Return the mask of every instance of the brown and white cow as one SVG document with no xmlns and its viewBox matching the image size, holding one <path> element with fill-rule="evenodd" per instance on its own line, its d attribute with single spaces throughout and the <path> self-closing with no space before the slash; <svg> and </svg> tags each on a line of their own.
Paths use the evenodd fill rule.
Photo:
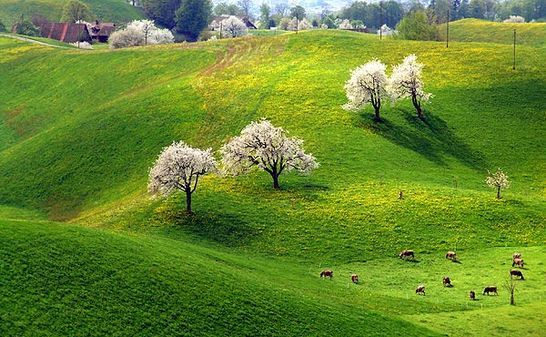
<svg viewBox="0 0 546 337">
<path fill-rule="evenodd" d="M 524 278 L 523 274 L 520 270 L 512 269 L 510 272 L 510 278 L 515 277 L 513 276 L 518 277 L 522 280 L 524 280 Z"/>
<path fill-rule="evenodd" d="M 486 286 L 483 291 L 483 295 L 490 295 L 492 293 L 496 295 L 498 295 L 497 288 L 496 286 Z"/>
<path fill-rule="evenodd" d="M 516 267 L 515 266 L 522 268 L 524 267 L 524 263 L 523 259 L 519 258 L 514 258 L 513 260 L 512 267 Z"/>
<path fill-rule="evenodd" d="M 425 287 L 424 285 L 420 285 L 416 288 L 415 292 L 416 294 L 421 295 L 425 295 Z"/>
<path fill-rule="evenodd" d="M 351 277 L 351 281 L 356 284 L 359 282 L 359 278 L 357 274 L 352 274 Z"/>
<path fill-rule="evenodd" d="M 447 260 L 448 259 L 452 261 L 456 261 L 457 259 L 456 253 L 453 251 L 448 251 L 445 256 Z"/>
<path fill-rule="evenodd" d="M 470 291 L 469 294 L 469 296 L 470 300 L 474 300 L 476 299 L 476 295 L 474 291 Z"/>
<path fill-rule="evenodd" d="M 444 276 L 446 277 L 443 277 L 443 286 L 446 287 L 453 287 L 453 284 L 452 286 L 451 281 L 449 277 L 448 276 Z"/>
<path fill-rule="evenodd" d="M 413 259 L 415 258 L 415 255 L 413 250 L 403 250 L 403 251 L 399 253 L 400 260 L 401 259 L 411 258 L 410 257 Z"/>
<path fill-rule="evenodd" d="M 333 271 L 331 270 L 325 269 L 327 270 L 323 270 L 320 274 L 320 277 L 323 278 L 323 277 L 325 278 L 327 277 L 331 279 L 333 276 Z"/>
</svg>

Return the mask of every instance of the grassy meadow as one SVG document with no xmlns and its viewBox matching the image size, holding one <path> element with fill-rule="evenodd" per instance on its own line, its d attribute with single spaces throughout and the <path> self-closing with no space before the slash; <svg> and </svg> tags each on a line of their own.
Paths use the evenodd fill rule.
<svg viewBox="0 0 546 337">
<path fill-rule="evenodd" d="M 96 333 L 130 335 L 362 335 L 539 336 L 546 326 L 542 313 L 546 306 L 545 155 L 543 143 L 546 127 L 546 50 L 537 43 L 522 44 L 517 70 L 512 71 L 511 46 L 493 43 L 455 43 L 447 50 L 442 42 L 379 40 L 376 36 L 340 31 L 314 31 L 191 44 L 97 51 L 59 50 L 0 37 L 0 222 L 1 255 L 0 274 L 9 276 L 0 285 L 0 333 L 7 335 Z M 180 139 L 196 147 L 217 149 L 251 121 L 264 117 L 306 141 L 304 146 L 322 165 L 309 176 L 282 175 L 280 191 L 273 191 L 268 175 L 258 172 L 242 177 L 209 176 L 201 182 L 194 196 L 195 217 L 185 217 L 180 194 L 164 200 L 151 199 L 146 192 L 147 172 L 162 147 Z M 434 97 L 425 108 L 426 120 L 416 119 L 410 103 L 384 104 L 382 123 L 374 123 L 369 108 L 360 113 L 346 113 L 343 86 L 353 68 L 376 57 L 391 67 L 413 52 L 425 64 L 424 83 Z M 503 285 L 508 276 L 513 251 L 523 252 L 525 281 L 517 281 L 516 307 L 511 307 Z M 499 167 L 506 171 L 513 183 L 500 201 L 484 182 L 487 171 Z M 417 262 L 401 261 L 396 253 L 407 248 L 416 250 Z M 484 285 L 497 284 L 500 296 L 480 296 Z M 317 274 L 325 267 L 335 270 L 334 280 L 321 280 Z M 457 250 L 462 263 L 452 263 L 443 257 L 447 250 Z M 427 285 L 427 296 L 416 296 L 413 290 L 420 283 Z M 441 281 L 446 274 L 453 280 L 454 288 L 443 288 Z M 350 284 L 349 275 L 359 273 L 361 284 Z M 475 303 L 467 300 L 470 289 L 479 293 Z"/>
<path fill-rule="evenodd" d="M 61 19 L 64 5 L 69 1 L 67 0 L 0 0 L 0 19 L 5 25 L 9 27 L 20 19 L 21 15 L 28 19 L 37 14 L 41 15 L 54 22 L 58 22 Z M 135 19 L 139 19 L 143 17 L 141 10 L 132 6 L 126 1 L 122 0 L 81 0 L 89 6 L 93 14 L 101 21 L 121 23 Z"/>
<path fill-rule="evenodd" d="M 461 42 L 486 42 L 508 44 L 513 44 L 513 33 L 516 29 L 516 43 L 519 45 L 530 45 L 538 47 L 546 47 L 546 22 L 528 23 L 513 23 L 495 22 L 477 19 L 464 19 L 459 21 L 450 22 L 450 40 Z M 445 23 L 439 26 L 440 37 L 445 40 L 447 33 Z"/>
</svg>

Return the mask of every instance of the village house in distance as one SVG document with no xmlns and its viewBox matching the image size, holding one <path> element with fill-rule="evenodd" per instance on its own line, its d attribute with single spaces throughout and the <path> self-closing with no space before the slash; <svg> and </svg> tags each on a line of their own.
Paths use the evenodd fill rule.
<svg viewBox="0 0 546 337">
<path fill-rule="evenodd" d="M 108 42 L 109 37 L 116 29 L 116 25 L 113 23 L 101 23 L 97 20 L 94 24 L 86 23 L 44 23 L 40 25 L 41 37 L 48 38 L 68 43 L 83 42 L 97 42 L 104 43 Z"/>
</svg>

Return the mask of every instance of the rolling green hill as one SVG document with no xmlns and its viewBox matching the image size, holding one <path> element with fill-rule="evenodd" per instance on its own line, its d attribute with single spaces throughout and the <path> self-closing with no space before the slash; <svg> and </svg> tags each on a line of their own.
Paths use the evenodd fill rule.
<svg viewBox="0 0 546 337">
<path fill-rule="evenodd" d="M 23 14 L 26 18 L 30 18 L 35 14 L 44 16 L 50 20 L 57 21 L 61 19 L 63 7 L 68 0 L 0 0 L 0 21 L 4 22 L 6 26 L 10 26 L 16 22 Z M 123 0 L 83 0 L 81 1 L 89 5 L 94 15 L 101 21 L 110 22 L 122 23 L 141 18 L 143 16 L 140 10 L 128 4 L 128 2 Z"/>
<path fill-rule="evenodd" d="M 545 207 L 544 184 L 546 160 L 542 142 L 546 129 L 546 51 L 531 44 L 519 48 L 527 56 L 519 61 L 516 72 L 511 70 L 511 46 L 485 43 L 457 43 L 446 50 L 443 43 L 390 40 L 379 41 L 375 36 L 335 31 L 318 31 L 305 33 L 115 51 L 58 50 L 0 38 L 0 204 L 5 205 L 0 237 L 9 256 L 26 261 L 35 275 L 51 254 L 58 254 L 60 266 L 69 261 L 74 247 L 81 247 L 82 276 L 96 270 L 97 285 L 87 294 L 83 288 L 70 288 L 77 298 L 94 293 L 100 301 L 59 302 L 59 294 L 6 330 L 17 334 L 20 329 L 46 329 L 29 323 L 53 306 L 75 305 L 83 316 L 89 309 L 94 315 L 77 326 L 64 326 L 75 319 L 67 314 L 50 328 L 66 333 L 80 329 L 87 332 L 105 317 L 118 316 L 109 326 L 126 334 L 134 333 L 125 322 L 144 319 L 151 334 L 174 334 L 171 324 L 184 324 L 187 331 L 221 335 L 236 320 L 232 335 L 253 334 L 260 325 L 264 334 L 297 335 L 307 332 L 328 335 L 388 335 L 407 330 L 407 334 L 447 333 L 454 335 L 538 334 L 546 325 L 537 316 L 544 306 L 545 246 Z M 194 198 L 195 217 L 184 217 L 181 197 L 175 196 L 164 202 L 150 199 L 146 192 L 147 171 L 162 147 L 179 138 L 195 146 L 218 148 L 250 121 L 265 117 L 305 140 L 305 148 L 316 156 L 322 167 L 308 177 L 288 175 L 281 178 L 282 191 L 272 191 L 268 177 L 262 173 L 236 178 L 210 176 L 200 184 Z M 423 121 L 416 119 L 408 103 L 384 107 L 384 124 L 373 123 L 369 109 L 359 115 L 343 111 L 343 85 L 351 69 L 377 56 L 391 67 L 413 52 L 425 63 L 426 88 L 435 95 Z M 466 293 L 492 283 L 501 286 L 510 267 L 512 251 L 521 250 L 529 264 L 525 281 L 520 282 L 516 310 L 507 306 L 506 292 L 470 304 Z M 48 284 L 33 283 L 7 299 L 9 307 L 38 298 L 60 278 L 51 273 L 35 278 Z M 485 174 L 498 167 L 504 168 L 514 183 L 500 202 L 484 183 Z M 150 288 L 163 299 L 162 281 L 173 295 L 152 308 L 144 289 Z M 404 263 L 395 256 L 403 248 L 416 249 L 419 263 Z M 447 263 L 442 255 L 455 248 L 462 257 L 462 264 Z M 318 279 L 317 274 L 324 267 L 334 268 L 336 276 L 332 282 Z M 29 273 L 4 262 L 8 274 L 20 279 Z M 426 297 L 415 297 L 413 289 L 424 281 L 430 291 Z M 449 273 L 457 286 L 443 290 L 440 277 Z M 356 287 L 347 282 L 349 273 L 358 272 L 364 282 Z M 231 301 L 205 319 L 211 304 L 223 300 Z M 208 294 L 200 276 L 220 282 Z M 112 281 L 112 269 L 119 270 L 120 285 L 105 289 Z M 156 259 L 159 280 L 145 278 Z M 487 317 L 487 326 L 467 319 L 470 309 L 473 317 Z M 45 222 L 47 218 L 101 229 Z M 180 319 L 181 314 L 193 310 L 197 321 Z M 6 294 L 12 292 L 17 281 L 0 286 Z M 119 303 L 129 303 L 123 314 L 113 314 Z M 196 306 L 172 309 L 185 299 Z M 136 260 L 146 260 L 141 267 L 125 268 Z M 38 238 L 52 232 L 48 246 Z M 257 295 L 256 312 L 247 300 Z M 189 274 L 186 282 L 177 283 L 187 269 Z M 73 284 L 74 275 L 68 275 L 64 284 Z M 104 244 L 103 256 L 92 256 Z M 124 293 L 133 288 L 138 289 L 134 296 Z M 267 306 L 271 305 L 274 315 L 269 317 Z"/>
<path fill-rule="evenodd" d="M 487 42 L 507 44 L 513 44 L 513 31 L 516 30 L 516 41 L 518 45 L 530 45 L 540 47 L 546 47 L 546 22 L 534 23 L 512 23 L 494 22 L 476 19 L 464 19 L 456 21 L 450 23 L 450 40 L 464 42 Z M 442 39 L 446 39 L 446 25 L 444 24 L 439 27 Z"/>
</svg>

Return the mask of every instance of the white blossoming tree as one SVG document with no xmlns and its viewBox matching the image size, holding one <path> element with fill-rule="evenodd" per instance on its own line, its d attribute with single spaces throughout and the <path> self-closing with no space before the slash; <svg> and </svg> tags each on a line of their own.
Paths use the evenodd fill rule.
<svg viewBox="0 0 546 337">
<path fill-rule="evenodd" d="M 212 154 L 211 149 L 202 150 L 191 147 L 182 142 L 173 142 L 173 144 L 164 148 L 153 166 L 150 170 L 149 175 L 148 189 L 151 194 L 167 196 L 176 191 L 183 191 L 186 195 L 186 210 L 188 214 L 192 214 L 192 193 L 196 190 L 198 183 L 200 177 L 216 170 L 216 162 Z"/>
<path fill-rule="evenodd" d="M 509 182 L 508 177 L 499 167 L 495 173 L 488 172 L 488 175 L 485 181 L 488 186 L 497 190 L 497 199 L 501 199 L 502 198 L 501 193 L 501 189 L 505 189 L 510 187 L 510 180 Z"/>
<path fill-rule="evenodd" d="M 233 38 L 242 36 L 247 35 L 248 29 L 245 23 L 240 19 L 235 16 L 229 16 L 229 17 L 221 21 L 221 24 L 222 36 L 232 37 Z"/>
<path fill-rule="evenodd" d="M 350 30 L 354 28 L 350 21 L 347 19 L 345 19 L 339 24 L 338 29 L 346 30 Z"/>
<path fill-rule="evenodd" d="M 503 20 L 504 23 L 525 23 L 525 18 L 521 16 L 514 15 L 510 15 L 507 19 Z"/>
<path fill-rule="evenodd" d="M 345 85 L 346 95 L 349 101 L 343 106 L 345 110 L 357 111 L 369 103 L 373 106 L 375 115 L 375 121 L 381 121 L 380 110 L 383 99 L 387 97 L 387 92 L 386 88 L 387 84 L 386 67 L 382 62 L 375 59 L 365 64 L 360 66 L 353 70 L 350 78 Z"/>
<path fill-rule="evenodd" d="M 222 161 L 225 171 L 233 175 L 238 175 L 246 173 L 253 168 L 258 168 L 270 174 L 273 180 L 273 188 L 280 189 L 279 176 L 285 172 L 295 170 L 304 174 L 308 173 L 319 166 L 315 158 L 310 154 L 306 154 L 303 149 L 303 141 L 294 137 L 288 137 L 286 132 L 282 128 L 273 126 L 269 121 L 265 119 L 257 122 L 253 122 L 244 128 L 239 136 L 235 137 L 222 147 L 221 152 L 223 157 Z"/>
<path fill-rule="evenodd" d="M 407 98 L 411 98 L 411 100 L 419 118 L 424 118 L 423 114 L 422 103 L 429 101 L 432 95 L 424 91 L 424 85 L 422 79 L 422 74 L 423 64 L 417 62 L 417 58 L 413 53 L 404 59 L 402 63 L 394 67 L 393 72 L 389 79 L 387 89 L 393 100 L 398 100 Z"/>
<path fill-rule="evenodd" d="M 299 22 L 298 18 L 294 17 L 289 21 L 287 28 L 287 30 L 292 31 L 297 31 L 299 27 Z"/>
<path fill-rule="evenodd" d="M 299 22 L 298 26 L 298 30 L 302 31 L 304 30 L 308 30 L 312 28 L 312 24 L 305 18 L 304 18 Z"/>
<path fill-rule="evenodd" d="M 128 24 L 126 28 L 121 30 L 118 30 L 111 34 L 109 40 L 110 48 L 121 48 L 153 44 L 165 44 L 174 42 L 174 37 L 171 31 L 167 29 L 162 29 L 155 26 L 154 21 L 150 20 L 134 20 Z"/>
</svg>

